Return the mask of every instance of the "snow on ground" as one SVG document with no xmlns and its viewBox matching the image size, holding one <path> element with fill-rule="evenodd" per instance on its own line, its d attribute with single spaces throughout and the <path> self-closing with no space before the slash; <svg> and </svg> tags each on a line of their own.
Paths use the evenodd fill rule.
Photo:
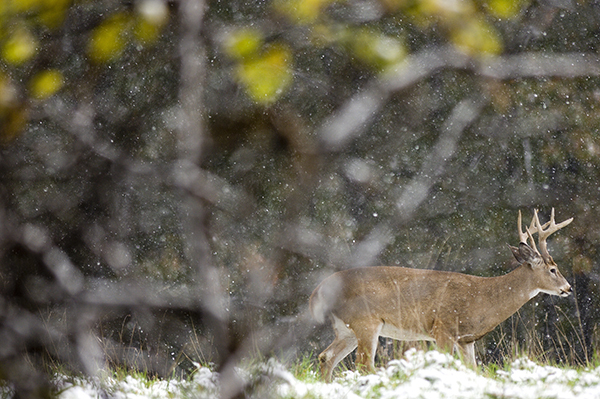
<svg viewBox="0 0 600 399">
<path fill-rule="evenodd" d="M 517 359 L 507 369 L 494 372 L 476 371 L 465 366 L 458 360 L 449 355 L 433 351 L 425 352 L 410 349 L 402 360 L 394 360 L 375 374 L 364 375 L 348 370 L 329 384 L 318 381 L 314 373 L 302 381 L 296 378 L 278 362 L 270 361 L 252 371 L 239 371 L 242 378 L 256 378 L 257 372 L 263 375 L 262 381 L 267 381 L 268 391 L 262 391 L 261 398 L 267 392 L 274 398 L 309 398 L 338 399 L 377 398 L 386 399 L 397 398 L 418 399 L 457 398 L 505 398 L 526 399 L 549 398 L 565 399 L 576 398 L 600 398 L 600 368 L 578 370 L 539 365 L 526 358 Z M 154 398 L 158 399 L 201 398 L 211 399 L 219 396 L 218 375 L 207 368 L 200 367 L 190 380 L 150 380 L 129 376 L 121 380 L 110 378 L 100 380 L 66 379 L 58 384 L 61 388 L 59 399 L 95 399 L 100 398 L 131 399 Z"/>
</svg>

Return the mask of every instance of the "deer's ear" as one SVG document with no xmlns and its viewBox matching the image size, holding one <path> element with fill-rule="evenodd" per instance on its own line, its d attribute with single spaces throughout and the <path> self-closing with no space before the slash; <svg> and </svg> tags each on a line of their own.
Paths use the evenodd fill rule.
<svg viewBox="0 0 600 399">
<path fill-rule="evenodd" d="M 517 260 L 521 259 L 523 263 L 524 262 L 528 262 L 533 268 L 543 262 L 541 257 L 538 252 L 533 249 L 525 243 L 520 243 L 518 250 L 519 256 Z M 514 256 L 517 257 L 517 255 Z"/>
<path fill-rule="evenodd" d="M 522 258 L 518 247 L 516 247 L 509 245 L 510 250 L 512 251 L 513 255 L 519 264 L 523 263 L 524 261 L 524 259 Z"/>
</svg>

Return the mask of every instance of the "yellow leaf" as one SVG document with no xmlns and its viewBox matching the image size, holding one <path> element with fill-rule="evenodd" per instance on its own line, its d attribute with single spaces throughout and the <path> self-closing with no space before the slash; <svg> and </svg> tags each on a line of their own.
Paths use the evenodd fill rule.
<svg viewBox="0 0 600 399">
<path fill-rule="evenodd" d="M 248 94 L 254 101 L 267 105 L 273 102 L 282 95 L 284 91 L 292 82 L 292 74 L 289 61 L 291 58 L 291 52 L 287 47 L 281 46 L 273 46 L 259 57 L 241 63 L 237 69 L 237 78 L 245 87 Z"/>
<path fill-rule="evenodd" d="M 134 29 L 134 33 L 137 40 L 142 43 L 149 43 L 153 42 L 157 40 L 161 31 L 161 26 L 156 25 L 151 23 L 146 20 L 138 19 Z"/>
<path fill-rule="evenodd" d="M 13 13 L 26 13 L 30 12 L 35 11 L 41 6 L 43 1 L 41 0 L 5 0 L 2 2 L 6 1 L 8 10 Z"/>
<path fill-rule="evenodd" d="M 241 28 L 243 29 L 236 30 L 230 33 L 226 38 L 224 43 L 225 51 L 230 57 L 240 60 L 249 58 L 255 55 L 262 46 L 264 41 L 262 33 L 259 30 L 251 28 Z"/>
<path fill-rule="evenodd" d="M 53 70 L 48 70 L 38 73 L 32 80 L 30 84 L 30 89 L 32 97 L 39 99 L 44 99 L 51 96 L 61 89 L 64 83 L 64 79 L 62 74 L 59 70 L 51 69 Z"/>
<path fill-rule="evenodd" d="M 525 5 L 525 0 L 487 0 L 487 7 L 492 15 L 498 18 L 504 18 L 506 19 L 514 17 L 519 14 L 521 10 Z"/>
<path fill-rule="evenodd" d="M 99 63 L 103 63 L 113 61 L 120 57 L 126 45 L 126 39 L 128 24 L 127 17 L 123 14 L 117 14 L 103 22 L 93 30 L 88 45 L 88 53 L 92 60 Z"/>
<path fill-rule="evenodd" d="M 391 66 L 396 65 L 405 58 L 407 52 L 401 40 L 395 37 L 384 35 L 383 33 L 364 29 L 357 32 L 352 32 L 351 37 L 353 42 L 352 45 L 353 51 L 357 58 L 371 66 L 380 70 L 384 69 Z"/>
<path fill-rule="evenodd" d="M 5 43 L 2 49 L 2 57 L 9 63 L 17 65 L 22 64 L 32 58 L 35 54 L 37 50 L 37 40 L 29 30 L 23 27 L 19 27 L 15 31 L 8 39 Z"/>
<path fill-rule="evenodd" d="M 167 23 L 169 16 L 167 5 L 162 0 L 146 0 L 136 3 L 137 18 L 134 33 L 138 40 L 143 43 L 148 43 L 157 40 L 163 26 Z"/>
<path fill-rule="evenodd" d="M 321 13 L 326 6 L 334 2 L 336 0 L 281 0 L 276 3 L 275 7 L 281 12 L 299 23 L 305 24 L 314 22 L 321 14 Z"/>
<path fill-rule="evenodd" d="M 462 24 L 455 27 L 451 32 L 451 40 L 457 48 L 470 55 L 498 55 L 502 50 L 502 42 L 499 35 L 491 25 L 482 20 L 472 19 Z"/>
<path fill-rule="evenodd" d="M 70 4 L 72 0 L 42 0 L 43 6 L 43 10 L 38 14 L 38 19 L 40 23 L 50 28 L 59 28 L 64 20 Z"/>
</svg>

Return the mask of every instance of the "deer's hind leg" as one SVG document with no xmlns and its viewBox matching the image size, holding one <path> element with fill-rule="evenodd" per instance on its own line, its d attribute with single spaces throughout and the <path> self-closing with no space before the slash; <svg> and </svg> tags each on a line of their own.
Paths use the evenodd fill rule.
<svg viewBox="0 0 600 399">
<path fill-rule="evenodd" d="M 335 316 L 333 316 L 333 327 L 337 336 L 334 341 L 318 356 L 320 364 L 322 378 L 324 378 L 327 382 L 331 381 L 333 370 L 341 360 L 345 358 L 349 354 L 357 347 L 357 339 L 353 331 L 349 329 L 343 321 Z"/>
<path fill-rule="evenodd" d="M 463 358 L 463 360 L 467 365 L 472 366 L 476 366 L 477 364 L 475 353 L 474 342 L 469 342 L 471 343 L 464 343 L 458 344 L 458 346 L 462 354 Z"/>
</svg>

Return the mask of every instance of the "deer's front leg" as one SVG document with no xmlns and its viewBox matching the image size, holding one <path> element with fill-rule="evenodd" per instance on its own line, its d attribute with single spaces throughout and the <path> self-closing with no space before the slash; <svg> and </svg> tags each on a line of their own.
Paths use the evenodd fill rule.
<svg viewBox="0 0 600 399">
<path fill-rule="evenodd" d="M 365 370 L 369 372 L 374 372 L 374 359 L 380 333 L 384 323 L 380 320 L 364 320 L 361 324 L 353 328 L 357 339 L 357 343 L 356 366 L 357 370 L 361 371 Z"/>
</svg>

